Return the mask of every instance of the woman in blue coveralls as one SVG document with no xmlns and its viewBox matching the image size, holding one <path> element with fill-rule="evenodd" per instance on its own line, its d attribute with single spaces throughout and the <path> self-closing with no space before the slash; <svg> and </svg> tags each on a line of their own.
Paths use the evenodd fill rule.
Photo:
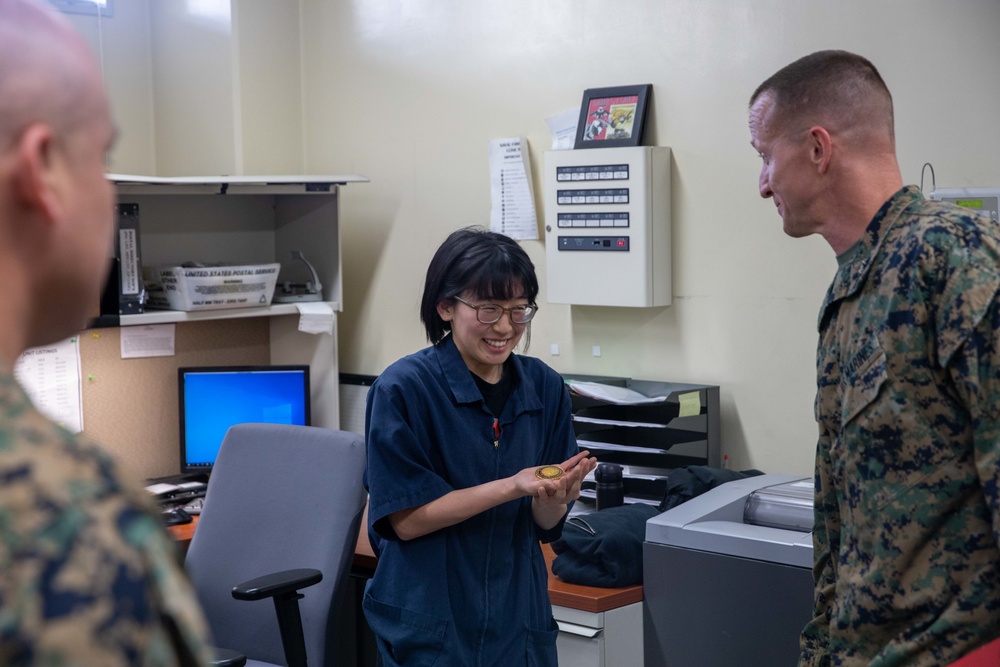
<svg viewBox="0 0 1000 667">
<path fill-rule="evenodd" d="M 548 596 L 547 571 L 539 543 L 558 539 L 570 505 L 579 495 L 581 481 L 597 464 L 585 451 L 579 453 L 571 422 L 570 400 L 561 376 L 536 358 L 512 354 L 537 311 L 538 285 L 534 267 L 524 250 L 507 236 L 468 227 L 452 233 L 435 254 L 428 269 L 420 312 L 431 347 L 399 360 L 384 371 L 369 390 L 366 419 L 368 458 L 365 480 L 370 495 L 368 535 L 379 561 L 362 603 L 384 666 L 495 667 L 556 665 L 556 628 Z"/>
</svg>

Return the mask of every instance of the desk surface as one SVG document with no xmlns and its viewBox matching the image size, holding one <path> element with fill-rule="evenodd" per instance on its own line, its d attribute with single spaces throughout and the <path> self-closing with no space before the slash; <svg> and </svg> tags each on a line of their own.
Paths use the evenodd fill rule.
<svg viewBox="0 0 1000 667">
<path fill-rule="evenodd" d="M 606 611 L 641 601 L 643 597 L 643 588 L 639 585 L 620 588 L 601 588 L 569 584 L 559 579 L 552 573 L 551 566 L 555 556 L 550 545 L 543 543 L 542 548 L 549 572 L 549 592 L 551 603 L 555 605 L 594 613 Z M 368 540 L 366 530 L 361 530 L 356 544 L 354 562 L 354 569 L 369 573 L 373 572 L 377 562 Z M 195 515 L 193 523 L 168 527 L 169 532 L 185 548 L 190 543 L 199 519 Z M 365 518 L 361 526 L 368 524 Z"/>
</svg>

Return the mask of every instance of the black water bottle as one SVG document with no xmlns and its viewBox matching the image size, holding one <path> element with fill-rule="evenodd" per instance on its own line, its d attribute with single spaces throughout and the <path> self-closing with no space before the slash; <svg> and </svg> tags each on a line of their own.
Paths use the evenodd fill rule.
<svg viewBox="0 0 1000 667">
<path fill-rule="evenodd" d="M 600 463 L 595 470 L 596 490 L 596 502 L 597 510 L 620 506 L 624 504 L 624 491 L 623 487 L 622 466 L 611 463 Z"/>
</svg>

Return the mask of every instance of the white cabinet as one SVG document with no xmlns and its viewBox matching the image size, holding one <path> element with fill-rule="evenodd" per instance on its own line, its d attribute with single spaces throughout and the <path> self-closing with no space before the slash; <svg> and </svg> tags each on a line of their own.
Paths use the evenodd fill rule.
<svg viewBox="0 0 1000 667">
<path fill-rule="evenodd" d="M 561 606 L 553 605 L 553 615 L 559 626 L 560 630 L 557 640 L 557 649 L 560 664 L 576 667 L 643 667 L 643 633 L 642 602 L 638 602 L 601 612 L 592 612 Z"/>
<path fill-rule="evenodd" d="M 116 187 L 119 202 L 138 204 L 141 257 L 143 266 L 178 265 L 186 261 L 235 264 L 289 263 L 292 249 L 302 251 L 315 268 L 323 288 L 323 298 L 335 313 L 343 309 L 339 208 L 340 188 L 347 184 L 369 181 L 361 175 L 160 178 L 118 175 L 108 175 Z M 336 428 L 339 424 L 336 318 L 332 335 L 299 333 L 298 314 L 295 304 L 278 304 L 266 307 L 197 311 L 148 310 L 144 313 L 118 317 L 119 326 L 241 318 L 270 317 L 270 362 L 276 364 L 310 364 L 311 373 L 314 425 Z"/>
<path fill-rule="evenodd" d="M 671 305 L 671 226 L 670 221 L 671 149 L 666 147 L 639 146 L 581 150 L 557 150 L 545 152 L 545 233 L 547 300 L 551 303 L 629 307 L 657 307 Z"/>
</svg>

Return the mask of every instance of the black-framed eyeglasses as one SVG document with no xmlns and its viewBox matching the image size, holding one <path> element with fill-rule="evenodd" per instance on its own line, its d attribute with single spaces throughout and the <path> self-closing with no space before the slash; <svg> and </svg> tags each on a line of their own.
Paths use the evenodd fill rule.
<svg viewBox="0 0 1000 667">
<path fill-rule="evenodd" d="M 536 315 L 538 308 L 536 305 L 523 305 L 506 308 L 496 304 L 485 304 L 476 306 L 456 296 L 455 299 L 465 305 L 477 311 L 477 318 L 480 323 L 487 324 L 494 324 L 500 320 L 504 312 L 508 313 L 511 321 L 515 324 L 527 324 Z"/>
</svg>

